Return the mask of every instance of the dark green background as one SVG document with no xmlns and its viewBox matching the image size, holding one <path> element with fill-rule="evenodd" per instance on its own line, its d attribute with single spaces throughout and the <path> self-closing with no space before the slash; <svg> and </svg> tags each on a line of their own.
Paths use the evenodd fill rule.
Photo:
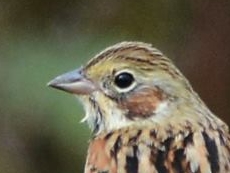
<svg viewBox="0 0 230 173">
<path fill-rule="evenodd" d="M 46 83 L 57 75 L 75 68 L 83 64 L 99 51 L 110 45 L 120 41 L 129 40 L 137 40 L 151 43 L 173 59 L 177 65 L 181 69 L 210 108 L 230 125 L 230 76 L 230 1 L 226 0 L 213 1 L 179 0 L 149 0 L 139 1 L 99 0 L 95 1 L 79 0 L 61 0 L 57 1 L 47 0 L 0 0 L 0 127 L 0 173 L 74 173 L 83 172 L 87 146 L 90 133 L 86 125 L 79 123 L 84 114 L 81 106 L 73 96 L 46 87 Z"/>
</svg>

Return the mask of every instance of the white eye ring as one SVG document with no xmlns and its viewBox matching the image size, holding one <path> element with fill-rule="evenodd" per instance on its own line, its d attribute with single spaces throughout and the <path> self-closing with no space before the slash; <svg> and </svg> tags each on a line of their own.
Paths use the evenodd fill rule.
<svg viewBox="0 0 230 173">
<path fill-rule="evenodd" d="M 123 93 L 128 92 L 133 89 L 136 85 L 136 83 L 133 72 L 129 70 L 124 70 L 117 72 L 115 75 L 114 81 L 114 85 L 116 89 L 119 93 Z"/>
</svg>

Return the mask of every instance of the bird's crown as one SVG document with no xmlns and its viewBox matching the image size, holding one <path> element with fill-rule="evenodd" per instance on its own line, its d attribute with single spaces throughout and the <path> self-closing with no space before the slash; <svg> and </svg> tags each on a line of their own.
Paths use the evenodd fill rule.
<svg viewBox="0 0 230 173">
<path fill-rule="evenodd" d="M 172 122 L 177 122 L 181 123 L 189 121 L 198 121 L 202 118 L 204 118 L 203 114 L 213 118 L 214 116 L 196 94 L 187 80 L 175 66 L 170 59 L 166 57 L 158 50 L 149 44 L 138 42 L 122 42 L 112 46 L 99 53 L 84 66 L 76 71 L 60 76 L 51 82 L 50 85 L 57 88 L 79 95 L 85 106 L 86 113 L 86 117 L 84 118 L 95 132 L 99 133 L 103 131 L 109 131 L 128 126 L 143 126 L 156 124 L 167 125 Z"/>
</svg>

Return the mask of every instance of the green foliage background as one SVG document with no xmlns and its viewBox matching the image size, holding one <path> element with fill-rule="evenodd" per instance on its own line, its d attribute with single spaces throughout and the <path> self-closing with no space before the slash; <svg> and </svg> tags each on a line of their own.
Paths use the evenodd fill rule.
<svg viewBox="0 0 230 173">
<path fill-rule="evenodd" d="M 7 1 L 1 0 L 0 5 L 0 124 L 0 173 L 48 173 L 52 172 L 65 173 L 83 172 L 84 165 L 90 133 L 86 125 L 78 122 L 84 117 L 84 112 L 81 106 L 73 96 L 46 87 L 46 83 L 55 76 L 67 71 L 77 68 L 101 50 L 110 45 L 120 41 L 129 40 L 138 40 L 151 43 L 172 58 L 193 83 L 195 88 L 213 110 L 228 122 L 230 94 L 229 85 L 229 58 L 230 52 L 227 46 L 230 42 L 229 35 L 230 25 L 229 1 L 210 2 L 198 2 L 179 0 L 174 1 L 168 0 L 121 1 L 113 0 L 86 1 L 80 0 L 61 0 L 57 1 L 47 0 L 11 0 Z M 211 51 L 211 54 L 206 53 Z"/>
</svg>

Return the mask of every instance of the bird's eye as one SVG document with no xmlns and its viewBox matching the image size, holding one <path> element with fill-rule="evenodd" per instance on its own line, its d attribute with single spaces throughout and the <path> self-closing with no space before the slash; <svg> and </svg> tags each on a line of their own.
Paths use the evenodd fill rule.
<svg viewBox="0 0 230 173">
<path fill-rule="evenodd" d="M 114 84 L 115 82 L 116 86 L 122 89 L 128 88 L 129 87 L 133 84 L 134 80 L 134 79 L 133 75 L 127 72 L 123 72 L 119 74 L 115 77 Z"/>
</svg>

